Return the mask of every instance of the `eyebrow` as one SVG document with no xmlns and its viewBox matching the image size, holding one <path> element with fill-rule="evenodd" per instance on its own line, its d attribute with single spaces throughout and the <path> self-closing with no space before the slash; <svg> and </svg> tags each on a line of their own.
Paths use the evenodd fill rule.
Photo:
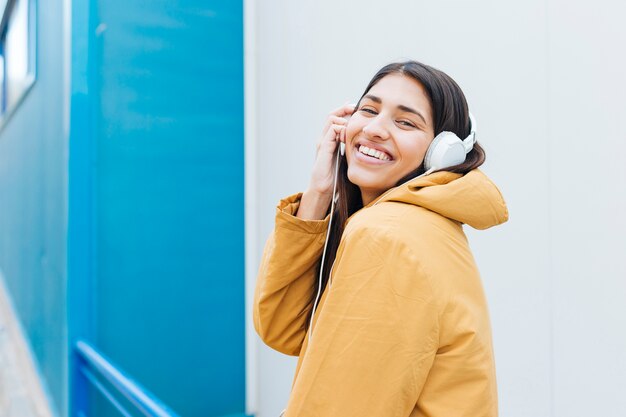
<svg viewBox="0 0 626 417">
<path fill-rule="evenodd" d="M 426 125 L 426 121 L 425 117 L 418 111 L 409 107 L 402 105 L 398 105 L 397 108 L 403 111 L 415 114 L 421 118 Z M 379 104 L 381 104 L 382 100 L 378 97 L 370 94 L 366 94 L 363 98 L 366 98 Z"/>
</svg>

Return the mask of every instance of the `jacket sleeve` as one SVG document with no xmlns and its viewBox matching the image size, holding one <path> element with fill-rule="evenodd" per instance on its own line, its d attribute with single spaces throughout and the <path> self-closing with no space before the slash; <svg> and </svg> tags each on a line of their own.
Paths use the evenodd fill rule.
<svg viewBox="0 0 626 417">
<path fill-rule="evenodd" d="M 266 344 L 276 350 L 289 355 L 299 355 L 306 332 L 309 313 L 312 307 L 314 293 L 317 289 L 317 267 L 324 245 L 329 218 L 322 220 L 305 220 L 295 217 L 303 193 L 299 193 L 282 200 L 279 204 L 276 211 L 275 227 L 267 241 L 260 265 L 256 286 L 253 305 L 253 319 L 256 331 Z"/>
<path fill-rule="evenodd" d="M 345 236 L 339 249 L 330 287 L 312 328 L 312 337 L 293 387 L 285 417 L 350 417 L 355 416 L 408 417 L 415 406 L 438 349 L 439 316 L 427 275 L 421 269 L 417 259 L 408 247 L 386 231 L 374 225 Z M 402 290 L 407 288 L 411 287 L 411 296 L 419 293 L 419 297 L 406 297 Z"/>
</svg>

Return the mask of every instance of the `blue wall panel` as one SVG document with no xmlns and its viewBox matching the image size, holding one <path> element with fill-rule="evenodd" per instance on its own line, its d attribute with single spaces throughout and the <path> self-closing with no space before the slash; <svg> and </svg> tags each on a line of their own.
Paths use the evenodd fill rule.
<svg viewBox="0 0 626 417">
<path fill-rule="evenodd" d="M 94 192 L 95 345 L 182 416 L 217 416 L 245 410 L 244 317 L 244 240 L 243 47 L 243 14 L 241 2 L 200 1 L 147 1 L 110 0 L 98 2 L 94 11 L 94 33 L 89 52 L 95 69 L 92 96 L 96 96 Z"/>
<path fill-rule="evenodd" d="M 26 334 L 30 341 L 47 388 L 60 415 L 65 415 L 66 375 L 66 273 L 67 179 L 67 136 L 64 127 L 64 98 L 63 5 L 61 0 L 37 1 L 37 80 L 18 108 L 5 122 L 0 133 L 0 268 Z"/>
<path fill-rule="evenodd" d="M 71 91 L 65 91 L 62 1 L 38 2 L 38 80 L 19 108 L 0 130 L 0 267 L 59 415 L 67 415 L 67 339 L 85 338 L 94 342 L 103 352 L 183 416 L 209 416 L 243 412 L 245 393 L 244 337 L 243 24 L 242 3 L 191 1 L 100 1 L 72 2 Z M 64 114 L 67 93 L 71 93 L 70 115 Z M 84 390 L 73 401 L 87 400 Z M 69 144 L 65 121 L 70 125 Z M 96 408 L 93 415 L 107 413 Z"/>
</svg>

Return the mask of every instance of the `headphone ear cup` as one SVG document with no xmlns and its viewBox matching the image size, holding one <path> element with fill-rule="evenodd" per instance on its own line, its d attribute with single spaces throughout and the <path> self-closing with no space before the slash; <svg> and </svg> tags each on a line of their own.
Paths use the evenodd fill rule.
<svg viewBox="0 0 626 417">
<path fill-rule="evenodd" d="M 457 135 L 451 132 L 443 131 L 434 138 L 427 151 L 424 160 L 424 166 L 426 171 L 433 170 L 439 170 L 457 165 L 463 163 L 466 157 L 465 147 Z"/>
</svg>

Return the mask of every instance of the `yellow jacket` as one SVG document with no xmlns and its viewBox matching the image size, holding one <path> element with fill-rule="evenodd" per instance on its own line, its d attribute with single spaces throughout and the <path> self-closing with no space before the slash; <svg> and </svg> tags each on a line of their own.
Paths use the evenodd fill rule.
<svg viewBox="0 0 626 417">
<path fill-rule="evenodd" d="M 491 331 L 487 306 L 479 274 L 462 228 L 463 223 L 482 230 L 508 220 L 506 204 L 496 186 L 478 169 L 465 175 L 443 172 L 412 180 L 389 191 L 350 217 L 340 243 L 329 283 L 315 312 L 310 343 L 307 333 L 309 315 L 317 287 L 318 264 L 324 244 L 328 220 L 310 221 L 295 217 L 301 193 L 282 200 L 277 208 L 275 229 L 268 239 L 260 267 L 254 300 L 253 317 L 256 330 L 266 344 L 279 351 L 299 358 L 285 417 L 497 417 L 497 394 Z"/>
</svg>

